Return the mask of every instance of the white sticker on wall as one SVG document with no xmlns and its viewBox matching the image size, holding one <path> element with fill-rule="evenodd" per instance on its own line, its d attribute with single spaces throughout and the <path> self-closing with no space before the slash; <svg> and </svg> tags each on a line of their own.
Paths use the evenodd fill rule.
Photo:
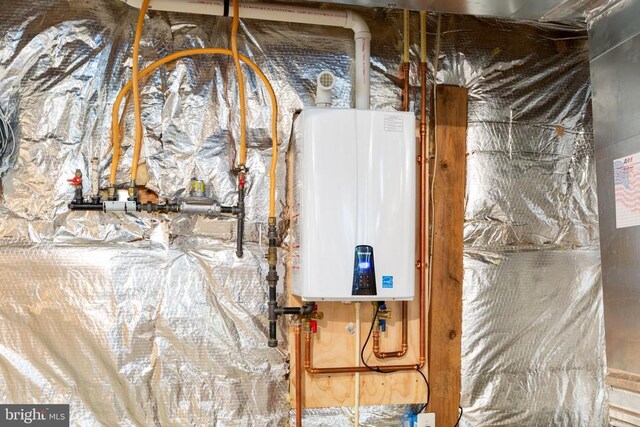
<svg viewBox="0 0 640 427">
<path fill-rule="evenodd" d="M 616 222 L 616 228 L 622 228 L 640 225 L 640 153 L 613 160 L 615 194 Z"/>
</svg>

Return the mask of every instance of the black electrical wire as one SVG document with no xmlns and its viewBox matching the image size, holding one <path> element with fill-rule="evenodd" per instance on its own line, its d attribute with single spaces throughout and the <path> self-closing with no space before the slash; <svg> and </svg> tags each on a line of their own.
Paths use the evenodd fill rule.
<svg viewBox="0 0 640 427">
<path fill-rule="evenodd" d="M 372 371 L 385 374 L 396 372 L 399 372 L 396 370 L 383 370 L 376 366 L 375 368 L 367 364 L 364 357 L 364 352 L 369 341 L 377 319 L 380 309 L 380 304 L 376 304 L 376 307 L 369 331 L 366 339 L 361 349 L 360 356 L 362 364 Z M 427 398 L 426 402 L 420 409 L 417 413 L 421 413 L 428 405 L 430 401 L 430 397 L 431 391 L 429 382 L 426 377 L 419 369 L 415 370 L 419 373 L 424 380 L 427 390 Z"/>
<path fill-rule="evenodd" d="M 416 370 L 420 375 L 424 381 L 424 382 L 427 386 L 427 400 L 424 405 L 423 404 L 419 411 L 418 409 L 418 413 L 420 413 L 426 409 L 428 405 L 429 407 L 429 402 L 431 399 L 431 387 L 429 384 L 429 380 L 427 380 L 427 377 L 423 374 L 421 370 L 417 369 Z"/>
<path fill-rule="evenodd" d="M 461 418 L 463 414 L 463 409 L 460 405 L 459 407 L 459 416 L 454 426 L 454 427 L 458 427 L 461 420 Z"/>
<path fill-rule="evenodd" d="M 364 352 L 367 345 L 370 339 L 378 314 L 379 314 L 380 304 L 376 304 L 376 307 L 369 331 L 367 337 L 363 346 L 362 346 L 360 355 L 362 363 L 369 369 L 376 372 L 382 373 L 386 373 L 388 371 L 383 371 L 378 367 L 374 368 L 367 364 L 364 357 Z"/>
<path fill-rule="evenodd" d="M 417 371 L 422 377 L 426 385 L 427 389 L 427 397 L 426 402 L 418 411 L 418 413 L 422 413 L 427 407 L 430 401 L 430 393 L 431 395 L 430 385 L 426 377 L 422 371 L 421 370 L 417 370 Z"/>
</svg>

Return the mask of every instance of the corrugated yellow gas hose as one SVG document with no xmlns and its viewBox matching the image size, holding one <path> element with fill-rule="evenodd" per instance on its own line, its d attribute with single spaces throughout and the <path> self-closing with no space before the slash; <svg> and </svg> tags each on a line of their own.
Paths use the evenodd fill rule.
<svg viewBox="0 0 640 427">
<path fill-rule="evenodd" d="M 277 102 L 274 90 L 267 78 L 257 65 L 244 55 L 239 54 L 239 59 L 250 67 L 262 81 L 269 94 L 272 108 L 272 117 L 271 122 L 272 130 L 272 156 L 270 170 L 270 196 L 269 217 L 275 217 L 275 184 L 278 150 L 277 117 Z M 120 107 L 124 98 L 134 85 L 131 80 L 119 92 L 114 103 L 112 111 L 112 139 L 113 155 L 109 182 L 111 187 L 115 187 L 116 183 L 116 176 L 121 150 L 120 131 L 124 117 L 119 122 L 120 111 Z M 183 57 L 206 54 L 216 54 L 233 56 L 233 52 L 229 49 L 221 48 L 195 48 L 173 53 L 154 62 L 139 72 L 138 79 L 143 79 L 160 67 Z"/>
<path fill-rule="evenodd" d="M 237 35 L 239 23 L 239 4 L 238 0 L 233 0 L 233 17 L 231 35 L 231 45 L 238 82 L 238 89 L 240 108 L 240 140 L 239 165 L 245 166 L 246 161 L 246 114 L 245 97 L 244 82 L 237 45 Z"/>
<path fill-rule="evenodd" d="M 150 0 L 143 0 L 139 13 L 134 41 L 133 50 L 132 81 L 137 83 L 133 87 L 133 96 L 135 120 L 135 141 L 132 166 L 131 171 L 131 181 L 135 182 L 142 145 L 143 131 L 141 119 L 141 109 L 139 87 L 139 66 L 138 62 L 139 52 L 139 47 L 143 29 L 144 19 Z"/>
</svg>

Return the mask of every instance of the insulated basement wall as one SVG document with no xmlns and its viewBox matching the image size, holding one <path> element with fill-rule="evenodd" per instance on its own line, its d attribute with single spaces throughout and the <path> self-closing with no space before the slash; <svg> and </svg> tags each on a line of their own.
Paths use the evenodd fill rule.
<svg viewBox="0 0 640 427">
<path fill-rule="evenodd" d="M 116 0 L 14 1 L 4 4 L 0 32 L 0 104 L 13 118 L 19 145 L 2 180 L 0 223 L 0 402 L 70 403 L 74 425 L 284 425 L 289 419 L 287 342 L 276 349 L 267 348 L 265 264 L 259 238 L 267 213 L 267 171 L 270 155 L 268 97 L 256 79 L 247 72 L 249 140 L 248 242 L 244 259 L 234 257 L 234 221 L 69 212 L 66 207 L 74 191 L 66 182 L 79 167 L 87 176 L 92 156 L 100 156 L 101 186 L 107 186 L 111 102 L 131 74 L 131 51 L 136 11 Z M 603 377 L 604 357 L 588 59 L 585 30 L 562 26 L 525 24 L 443 15 L 437 82 L 469 87 L 468 173 L 465 236 L 462 385 L 463 425 L 605 425 Z M 150 77 L 142 89 L 147 185 L 166 198 L 185 188 L 193 174 L 211 184 L 209 190 L 224 204 L 233 204 L 235 185 L 228 173 L 237 147 L 239 117 L 233 63 L 228 58 L 201 57 L 181 60 Z M 242 21 L 240 50 L 256 61 L 273 83 L 280 102 L 280 159 L 283 165 L 294 111 L 312 103 L 318 71 L 329 68 L 338 78 L 335 105 L 350 106 L 353 41 L 349 31 L 298 25 Z M 150 12 L 142 39 L 142 66 L 175 50 L 196 46 L 227 46 L 230 19 Z M 401 12 L 380 9 L 361 11 L 372 30 L 372 108 L 392 110 L 400 107 Z M 363 424 L 396 426 L 411 406 L 381 406 L 361 409 Z M 349 408 L 330 408 L 305 411 L 305 425 L 348 425 Z M 120 182 L 127 182 L 131 156 L 133 119 L 129 102 Z M 285 166 L 278 174 L 278 213 L 285 209 Z M 429 58 L 435 58 L 435 18 L 429 17 Z M 416 67 L 412 68 L 412 85 L 418 84 Z M 285 337 L 286 325 L 281 323 L 280 337 Z"/>
<path fill-rule="evenodd" d="M 637 72 L 640 66 L 640 2 L 620 1 L 593 17 L 589 31 L 592 80 L 593 84 L 594 126 L 598 180 L 603 284 L 608 368 L 607 383 L 611 386 L 609 390 L 612 424 L 617 426 L 640 425 L 640 315 L 640 272 L 637 261 L 640 255 L 640 235 L 638 207 L 639 192 L 636 163 L 640 152 L 640 108 L 637 103 L 640 92 L 640 76 Z"/>
<path fill-rule="evenodd" d="M 463 424 L 468 426 L 523 425 L 599 426 L 607 424 L 604 384 L 605 355 L 604 350 L 596 188 L 587 41 L 585 32 L 492 21 L 458 22 L 444 19 L 443 54 L 437 80 L 468 86 L 470 103 L 467 142 L 467 197 L 465 217 L 465 272 L 463 284 L 462 385 Z"/>
</svg>

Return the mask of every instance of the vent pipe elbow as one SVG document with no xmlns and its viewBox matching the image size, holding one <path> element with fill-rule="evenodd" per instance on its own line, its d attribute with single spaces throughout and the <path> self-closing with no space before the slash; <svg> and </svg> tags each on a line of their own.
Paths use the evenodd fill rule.
<svg viewBox="0 0 640 427">
<path fill-rule="evenodd" d="M 344 27 L 350 29 L 354 32 L 354 39 L 362 38 L 366 39 L 371 40 L 371 35 L 370 30 L 365 20 L 358 14 L 348 10 L 346 13 L 346 21 Z"/>
<path fill-rule="evenodd" d="M 316 107 L 322 107 L 327 108 L 332 106 L 332 89 L 334 88 L 336 79 L 334 74 L 329 71 L 324 70 L 318 75 L 317 82 L 317 86 L 315 103 Z"/>
</svg>

